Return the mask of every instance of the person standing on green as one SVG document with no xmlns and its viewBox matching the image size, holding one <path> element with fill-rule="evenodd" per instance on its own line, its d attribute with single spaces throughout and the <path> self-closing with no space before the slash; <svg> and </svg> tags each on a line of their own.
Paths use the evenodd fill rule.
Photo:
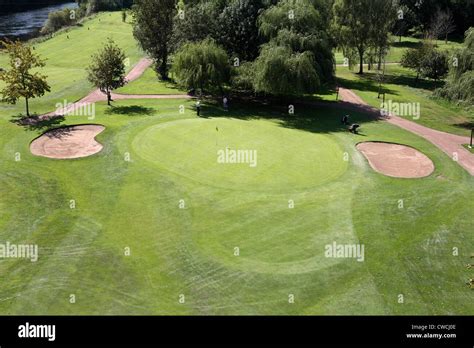
<svg viewBox="0 0 474 348">
<path fill-rule="evenodd" d="M 196 103 L 196 106 L 197 116 L 200 116 L 201 108 L 201 104 L 199 99 Z"/>
</svg>

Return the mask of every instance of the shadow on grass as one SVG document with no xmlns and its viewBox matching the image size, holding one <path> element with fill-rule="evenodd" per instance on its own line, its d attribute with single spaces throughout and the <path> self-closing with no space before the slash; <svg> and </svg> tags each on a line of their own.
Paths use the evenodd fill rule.
<svg viewBox="0 0 474 348">
<path fill-rule="evenodd" d="M 30 116 L 28 117 L 22 114 L 12 116 L 10 122 L 18 125 L 24 127 L 25 130 L 32 131 L 43 131 L 43 132 L 56 127 L 66 120 L 65 119 L 64 116 L 58 116 L 43 118 L 37 115 Z"/>
<path fill-rule="evenodd" d="M 417 81 L 416 76 L 392 73 L 392 74 L 386 72 L 385 75 L 383 84 L 392 84 L 414 88 L 426 89 L 432 91 L 443 86 L 445 82 L 441 81 L 438 81 L 421 78 L 421 76 Z M 367 72 L 363 76 L 357 75 L 357 80 L 350 80 L 338 77 L 342 86 L 352 89 L 366 91 L 378 92 L 378 87 L 379 83 L 377 80 L 377 73 Z M 382 86 L 382 92 L 389 94 L 396 95 L 399 93 Z"/>
<path fill-rule="evenodd" d="M 417 82 L 416 77 L 403 75 L 394 75 L 386 74 L 386 81 L 389 83 L 406 86 L 413 88 L 420 88 L 432 91 L 443 86 L 445 82 L 441 81 L 430 80 L 419 78 Z"/>
<path fill-rule="evenodd" d="M 401 42 L 397 41 L 393 43 L 392 42 L 392 47 L 405 48 L 417 48 L 421 46 L 421 42 L 403 41 Z"/>
<path fill-rule="evenodd" d="M 303 130 L 314 133 L 322 133 L 345 132 L 349 133 L 348 126 L 341 123 L 341 120 L 344 115 L 349 115 L 349 123 L 357 123 L 361 125 L 362 132 L 353 136 L 366 136 L 363 132 L 363 124 L 378 121 L 375 113 L 370 113 L 344 108 L 342 104 L 319 102 L 315 99 L 313 104 L 310 100 L 302 102 L 289 99 L 284 101 L 276 99 L 267 99 L 263 100 L 249 102 L 248 100 L 231 100 L 229 110 L 225 111 L 218 102 L 211 100 L 207 100 L 202 104 L 201 111 L 201 118 L 233 118 L 241 120 L 256 120 L 260 119 L 273 120 L 280 124 L 280 126 L 291 129 Z M 294 114 L 289 114 L 289 105 L 294 105 Z"/>
<path fill-rule="evenodd" d="M 474 121 L 468 121 L 466 122 L 454 124 L 454 126 L 461 128 L 472 130 L 470 129 L 474 129 Z"/>
<path fill-rule="evenodd" d="M 112 115 L 110 114 L 133 116 L 147 116 L 152 115 L 155 111 L 153 108 L 145 107 L 138 105 L 132 105 L 130 106 L 112 106 L 105 111 L 105 114 Z"/>
<path fill-rule="evenodd" d="M 339 85 L 345 88 L 354 90 L 370 92 L 377 93 L 378 95 L 379 90 L 379 86 L 377 81 L 373 78 L 369 74 L 365 74 L 356 80 L 351 80 L 339 77 L 338 76 L 338 81 Z M 382 93 L 396 95 L 398 94 L 398 92 L 388 88 L 385 86 L 383 84 L 379 91 Z"/>
</svg>

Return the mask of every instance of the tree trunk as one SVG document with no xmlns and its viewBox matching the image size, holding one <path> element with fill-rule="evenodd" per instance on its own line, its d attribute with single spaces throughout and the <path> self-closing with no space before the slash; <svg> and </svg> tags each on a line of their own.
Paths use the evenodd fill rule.
<svg viewBox="0 0 474 348">
<path fill-rule="evenodd" d="M 448 34 L 446 34 L 445 39 L 445 44 L 447 44 L 448 38 Z"/>
<path fill-rule="evenodd" d="M 399 40 L 400 44 L 402 41 L 402 36 L 400 33 Z"/>
<path fill-rule="evenodd" d="M 26 107 L 26 113 L 28 117 L 30 116 L 29 111 L 29 106 L 28 99 L 29 98 L 25 97 Z"/>
<path fill-rule="evenodd" d="M 358 75 L 359 74 L 363 74 L 363 53 L 364 53 L 363 51 L 359 49 L 360 66 L 360 67 Z"/>
<path fill-rule="evenodd" d="M 167 65 L 168 59 L 168 52 L 167 48 L 164 48 L 160 66 L 159 67 L 159 72 L 162 79 L 162 80 L 166 81 L 169 79 L 168 74 L 168 69 Z"/>
<path fill-rule="evenodd" d="M 110 100 L 111 102 L 111 96 L 110 91 L 107 91 L 107 102 L 109 106 L 111 105 Z"/>
<path fill-rule="evenodd" d="M 382 62 L 382 49 L 379 50 L 378 59 L 378 65 L 377 69 L 380 70 L 381 70 Z"/>
</svg>

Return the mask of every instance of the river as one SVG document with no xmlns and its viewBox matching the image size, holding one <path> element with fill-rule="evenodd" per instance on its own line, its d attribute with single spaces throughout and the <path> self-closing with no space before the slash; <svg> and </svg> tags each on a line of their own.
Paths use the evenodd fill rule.
<svg viewBox="0 0 474 348">
<path fill-rule="evenodd" d="M 69 7 L 70 8 L 76 8 L 77 4 L 74 2 L 66 2 L 68 3 L 57 4 L 37 9 L 0 16 L 0 37 L 21 38 L 21 39 L 30 38 L 37 35 L 39 31 L 45 23 L 48 17 L 49 12 Z"/>
</svg>

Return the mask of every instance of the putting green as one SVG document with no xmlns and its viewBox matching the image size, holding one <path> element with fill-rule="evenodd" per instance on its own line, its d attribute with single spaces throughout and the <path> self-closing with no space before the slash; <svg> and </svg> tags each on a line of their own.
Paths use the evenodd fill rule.
<svg viewBox="0 0 474 348">
<path fill-rule="evenodd" d="M 343 158 L 343 149 L 329 136 L 284 128 L 277 122 L 265 120 L 256 120 L 246 121 L 234 119 L 219 118 L 217 119 L 187 119 L 151 126 L 137 135 L 133 142 L 133 148 L 140 157 L 176 174 L 181 175 L 209 186 L 247 191 L 265 191 L 292 192 L 317 186 L 335 180 L 347 170 L 347 163 Z"/>
</svg>

